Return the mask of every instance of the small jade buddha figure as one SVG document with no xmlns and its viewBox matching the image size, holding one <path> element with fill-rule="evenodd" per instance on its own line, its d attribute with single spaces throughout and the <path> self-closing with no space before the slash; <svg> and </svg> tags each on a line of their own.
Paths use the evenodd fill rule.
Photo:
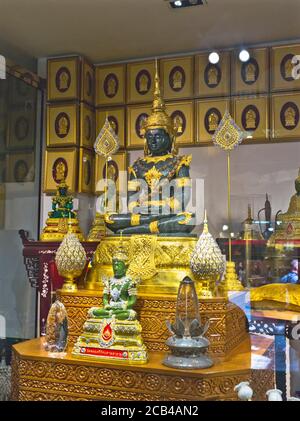
<svg viewBox="0 0 300 421">
<path fill-rule="evenodd" d="M 126 273 L 128 268 L 128 258 L 121 248 L 113 257 L 112 264 L 114 275 L 113 277 L 103 279 L 104 286 L 103 295 L 103 308 L 94 307 L 89 310 L 87 317 L 99 319 L 110 319 L 113 317 L 117 320 L 136 320 L 136 312 L 132 309 L 136 302 L 137 291 L 136 286 L 137 282 L 132 280 Z"/>
<path fill-rule="evenodd" d="M 177 156 L 175 145 L 176 128 L 170 116 L 166 113 L 165 104 L 161 96 L 158 74 L 156 70 L 154 98 L 151 115 L 145 121 L 143 125 L 143 133 L 145 137 L 144 157 L 137 159 L 129 169 L 128 196 L 128 207 L 129 213 L 124 214 L 112 213 L 105 214 L 105 222 L 108 228 L 115 233 L 133 234 L 138 233 L 146 234 L 151 233 L 160 234 L 177 233 L 182 234 L 191 232 L 194 227 L 194 215 L 185 211 L 187 205 L 189 201 L 191 188 L 190 171 L 191 156 Z"/>
<path fill-rule="evenodd" d="M 68 194 L 68 186 L 63 179 L 57 187 L 56 195 L 52 199 L 52 211 L 48 213 L 50 218 L 75 218 L 76 216 L 75 212 L 73 212 L 73 197 Z"/>
</svg>

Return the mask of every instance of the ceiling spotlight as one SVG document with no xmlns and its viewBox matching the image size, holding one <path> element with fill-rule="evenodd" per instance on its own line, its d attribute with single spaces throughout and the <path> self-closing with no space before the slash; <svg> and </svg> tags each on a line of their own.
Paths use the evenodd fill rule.
<svg viewBox="0 0 300 421">
<path fill-rule="evenodd" d="M 210 63 L 212 64 L 216 64 L 218 63 L 220 58 L 218 53 L 217 52 L 214 52 L 210 53 L 208 58 Z"/>
<path fill-rule="evenodd" d="M 204 3 L 207 4 L 207 1 L 205 0 L 165 0 L 168 1 L 171 7 L 176 9 L 181 8 L 183 8 L 193 6 L 203 5 Z"/>
<path fill-rule="evenodd" d="M 244 49 L 240 51 L 239 56 L 240 61 L 245 62 L 247 62 L 249 60 L 250 56 L 249 52 L 246 50 Z"/>
<path fill-rule="evenodd" d="M 175 6 L 177 7 L 181 7 L 182 5 L 182 1 L 180 0 L 175 0 L 174 3 Z"/>
</svg>

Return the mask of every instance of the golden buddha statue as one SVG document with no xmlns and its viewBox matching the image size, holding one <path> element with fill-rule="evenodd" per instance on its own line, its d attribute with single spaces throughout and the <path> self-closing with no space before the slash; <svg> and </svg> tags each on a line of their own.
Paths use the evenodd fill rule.
<svg viewBox="0 0 300 421">
<path fill-rule="evenodd" d="M 295 127 L 296 125 L 296 115 L 295 111 L 292 107 L 288 107 L 285 111 L 284 114 L 285 122 L 285 126 L 288 127 Z"/>
<path fill-rule="evenodd" d="M 140 77 L 139 80 L 139 92 L 142 93 L 147 93 L 148 91 L 148 79 L 147 75 L 143 73 Z"/>
<path fill-rule="evenodd" d="M 178 128 L 182 127 L 182 121 L 179 127 L 174 127 L 172 119 L 166 112 L 165 104 L 161 96 L 159 76 L 156 70 L 154 97 L 151 114 L 143 123 L 142 131 L 145 136 L 145 157 L 137 159 L 129 169 L 128 196 L 128 207 L 129 213 L 124 214 L 108 213 L 105 218 L 106 226 L 115 233 L 132 234 L 138 233 L 143 234 L 175 233 L 182 234 L 190 233 L 194 227 L 194 215 L 184 211 L 190 197 L 191 182 L 189 172 L 191 156 L 177 156 L 175 145 L 175 138 Z"/>
<path fill-rule="evenodd" d="M 59 89 L 62 90 L 67 90 L 68 88 L 69 78 L 68 74 L 64 71 L 60 73 L 59 78 Z"/>
<path fill-rule="evenodd" d="M 288 79 L 292 77 L 293 66 L 292 59 L 290 59 L 286 61 L 284 65 L 284 70 L 285 78 Z"/>
<path fill-rule="evenodd" d="M 182 73 L 178 70 L 174 73 L 173 78 L 173 89 L 182 89 Z"/>
<path fill-rule="evenodd" d="M 215 131 L 217 128 L 219 123 L 219 119 L 218 115 L 214 112 L 213 112 L 209 115 L 208 119 L 209 127 L 209 131 Z"/>
<path fill-rule="evenodd" d="M 251 63 L 246 64 L 245 69 L 245 81 L 248 82 L 255 82 L 256 78 L 256 69 L 254 64 L 250 62 Z"/>
<path fill-rule="evenodd" d="M 113 96 L 116 94 L 116 81 L 114 77 L 110 77 L 112 78 L 109 78 L 107 86 L 107 92 L 108 96 L 112 97 Z"/>
<path fill-rule="evenodd" d="M 182 134 L 183 132 L 183 123 L 182 118 L 178 115 L 177 114 L 174 120 L 174 125 L 176 129 L 176 132 L 178 136 Z"/>
<path fill-rule="evenodd" d="M 216 67 L 215 66 L 211 66 L 208 71 L 208 85 L 217 85 L 218 83 L 218 71 Z"/>
<path fill-rule="evenodd" d="M 246 129 L 251 129 L 255 130 L 256 128 L 256 114 L 254 110 L 252 109 L 251 109 L 247 111 L 246 116 Z"/>
<path fill-rule="evenodd" d="M 60 135 L 64 135 L 64 136 L 68 134 L 68 121 L 66 117 L 64 116 L 63 116 L 59 119 L 58 124 L 58 134 Z"/>
</svg>

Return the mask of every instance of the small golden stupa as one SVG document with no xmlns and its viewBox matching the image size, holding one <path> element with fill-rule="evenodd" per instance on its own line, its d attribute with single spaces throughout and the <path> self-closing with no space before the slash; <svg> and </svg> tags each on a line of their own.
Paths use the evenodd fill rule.
<svg viewBox="0 0 300 421">
<path fill-rule="evenodd" d="M 209 298 L 216 296 L 217 283 L 224 272 L 225 268 L 225 260 L 217 243 L 209 232 L 206 212 L 205 210 L 204 225 L 203 231 L 199 238 L 191 257 L 190 266 L 195 278 L 200 281 L 201 285 L 200 291 L 198 287 L 199 296 Z"/>
</svg>

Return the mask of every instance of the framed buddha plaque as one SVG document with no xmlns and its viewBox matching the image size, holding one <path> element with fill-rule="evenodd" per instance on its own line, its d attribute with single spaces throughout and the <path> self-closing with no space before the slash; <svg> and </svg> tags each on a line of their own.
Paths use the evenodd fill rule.
<svg viewBox="0 0 300 421">
<path fill-rule="evenodd" d="M 48 101 L 57 101 L 74 100 L 79 99 L 79 95 L 80 75 L 80 57 L 69 57 L 65 58 L 49 59 L 48 62 L 48 76 L 47 74 L 48 87 L 47 91 L 48 95 Z"/>
<path fill-rule="evenodd" d="M 155 60 L 145 62 L 131 63 L 127 65 L 127 85 L 128 103 L 147 102 L 153 100 L 154 81 L 155 73 Z"/>
<path fill-rule="evenodd" d="M 109 105 L 121 104 L 125 103 L 125 65 L 114 65 L 110 66 L 100 66 L 96 67 L 96 106 Z"/>
<path fill-rule="evenodd" d="M 88 105 L 84 103 L 81 103 L 80 108 L 80 146 L 83 147 L 87 148 L 92 149 L 95 141 L 95 113 L 93 108 Z"/>
<path fill-rule="evenodd" d="M 95 73 L 94 66 L 90 63 L 84 58 L 82 61 L 81 82 L 81 97 L 82 101 L 84 101 L 93 106 L 94 105 L 95 83 Z"/>
<path fill-rule="evenodd" d="M 79 126 L 78 122 L 79 114 L 79 106 L 76 104 L 71 104 L 68 103 L 64 104 L 48 104 L 47 109 L 47 147 L 68 146 L 73 146 L 78 145 L 79 131 Z"/>
<path fill-rule="evenodd" d="M 193 101 L 181 101 L 183 102 L 166 103 L 166 109 L 167 113 L 171 116 L 174 126 L 177 130 L 176 145 L 194 145 L 194 105 Z"/>
<path fill-rule="evenodd" d="M 129 149 L 144 149 L 144 139 L 142 131 L 144 121 L 148 118 L 151 113 L 151 103 L 146 105 L 130 106 L 127 107 L 127 132 L 126 147 Z"/>
<path fill-rule="evenodd" d="M 296 94 L 274 94 L 271 99 L 272 103 L 271 110 L 272 108 L 272 134 L 273 138 L 285 140 L 291 138 L 300 138 L 300 93 Z"/>
<path fill-rule="evenodd" d="M 226 110 L 231 111 L 231 103 L 229 99 L 220 99 L 218 100 L 198 100 L 196 103 L 196 142 L 201 143 L 208 143 L 212 142 L 212 137 L 220 122 Z"/>
<path fill-rule="evenodd" d="M 94 170 L 94 153 L 91 151 L 80 147 L 79 154 L 79 176 L 78 189 L 78 193 L 86 193 L 90 194 L 93 193 L 94 183 L 93 184 Z"/>
<path fill-rule="evenodd" d="M 197 55 L 195 58 L 195 90 L 196 96 L 206 97 L 221 96 L 226 96 L 230 94 L 230 52 L 221 52 L 220 55 L 220 59 L 219 63 L 215 64 L 211 64 L 208 58 L 209 54 L 208 53 Z"/>
<path fill-rule="evenodd" d="M 163 81 L 163 94 L 164 98 L 168 100 L 173 99 L 178 99 L 189 98 L 193 96 L 193 55 L 188 57 L 165 59 L 161 60 L 161 81 Z"/>
<path fill-rule="evenodd" d="M 116 108 L 112 108 L 98 109 L 96 112 L 96 135 L 99 133 L 104 124 L 106 117 L 107 116 L 110 123 L 115 132 L 119 138 L 120 142 L 120 148 L 125 148 L 125 107 L 118 107 Z"/>
<path fill-rule="evenodd" d="M 248 140 L 268 140 L 270 136 L 269 123 L 269 101 L 268 96 L 260 96 L 246 97 L 235 98 L 234 103 L 234 117 L 235 121 L 239 127 L 247 133 L 246 137 L 244 141 L 246 144 Z"/>
<path fill-rule="evenodd" d="M 247 62 L 241 62 L 239 58 L 239 53 L 237 50 L 232 56 L 233 63 L 232 66 L 232 76 L 233 74 L 232 83 L 233 93 L 240 94 L 248 93 L 246 94 L 266 93 L 269 89 L 269 62 L 268 58 L 269 52 L 268 48 L 249 49 L 250 57 Z"/>
<path fill-rule="evenodd" d="M 271 91 L 279 91 L 300 90 L 300 62 L 295 58 L 296 62 L 294 64 L 292 59 L 296 56 L 300 56 L 300 44 L 294 44 L 296 45 L 272 47 L 271 52 Z"/>
<path fill-rule="evenodd" d="M 0 184 L 3 183 L 5 183 L 6 179 L 6 164 L 7 164 L 6 160 L 6 156 L 5 154 L 1 154 L 0 157 Z"/>
<path fill-rule="evenodd" d="M 44 185 L 43 191 L 46 193 L 56 193 L 56 188 L 62 178 L 64 178 L 68 186 L 71 193 L 76 193 L 78 174 L 77 172 L 78 164 L 77 162 L 78 156 L 77 148 L 73 147 L 74 148 L 47 149 L 45 154 Z"/>
<path fill-rule="evenodd" d="M 31 149 L 34 147 L 35 137 L 35 109 L 30 107 L 28 111 L 23 105 L 22 107 L 15 107 L 10 111 L 9 115 L 8 128 L 6 138 L 6 145 L 8 150 L 20 150 Z"/>
<path fill-rule="evenodd" d="M 35 178 L 35 155 L 33 151 L 31 152 L 25 151 L 21 152 L 11 153 L 7 155 L 6 170 L 6 182 L 18 183 L 33 182 Z"/>
<path fill-rule="evenodd" d="M 127 158 L 127 152 L 118 152 L 113 155 L 111 160 L 107 164 L 107 178 L 115 182 L 117 191 L 125 191 L 127 180 L 127 165 L 128 167 Z M 98 155 L 96 155 L 95 164 L 95 193 L 103 193 L 103 184 L 98 183 L 102 180 L 106 178 L 106 168 L 105 159 Z"/>
</svg>

